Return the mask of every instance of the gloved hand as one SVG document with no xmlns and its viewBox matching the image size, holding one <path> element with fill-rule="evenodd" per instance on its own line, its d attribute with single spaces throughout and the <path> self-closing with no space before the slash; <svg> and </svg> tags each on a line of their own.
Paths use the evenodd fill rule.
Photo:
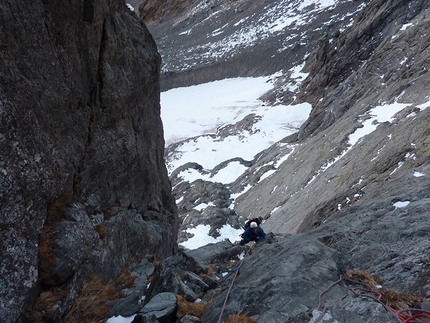
<svg viewBox="0 0 430 323">
<path fill-rule="evenodd" d="M 240 245 L 245 245 L 246 244 L 244 240 L 241 240 L 240 243 Z"/>
</svg>

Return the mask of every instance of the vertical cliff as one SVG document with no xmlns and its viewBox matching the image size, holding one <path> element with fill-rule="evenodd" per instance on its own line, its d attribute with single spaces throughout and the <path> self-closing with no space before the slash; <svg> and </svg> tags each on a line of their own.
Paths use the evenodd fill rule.
<svg viewBox="0 0 430 323">
<path fill-rule="evenodd" d="M 3 2 L 0 6 L 0 156 L 0 231 L 1 237 L 0 314 L 3 322 L 26 321 L 32 306 L 42 294 L 56 290 L 55 311 L 43 310 L 46 315 L 60 320 L 70 308 L 83 280 L 92 274 L 106 280 L 117 275 L 131 258 L 139 259 L 149 253 L 161 257 L 171 255 L 176 247 L 177 213 L 163 158 L 164 143 L 159 101 L 159 72 L 161 60 L 154 41 L 145 26 L 121 0 L 84 0 L 65 4 L 49 0 Z"/>
</svg>

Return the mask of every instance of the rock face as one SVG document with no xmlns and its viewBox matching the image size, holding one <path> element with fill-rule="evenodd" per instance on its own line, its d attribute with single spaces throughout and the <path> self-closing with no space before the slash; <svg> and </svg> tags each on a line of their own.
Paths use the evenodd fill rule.
<svg viewBox="0 0 430 323">
<path fill-rule="evenodd" d="M 69 310 L 84 278 L 96 274 L 105 279 L 115 277 L 132 257 L 138 259 L 149 253 L 159 257 L 170 255 L 175 251 L 177 230 L 176 208 L 163 159 L 164 143 L 159 102 L 159 80 L 160 58 L 154 41 L 143 23 L 125 5 L 123 1 L 107 1 L 96 2 L 87 0 L 64 5 L 49 1 L 33 1 L 7 2 L 0 4 L 0 19 L 2 23 L 0 34 L 0 143 L 1 147 L 0 164 L 1 271 L 0 314 L 3 322 L 26 322 L 31 308 L 41 292 L 69 289 L 69 297 L 57 297 L 56 312 L 50 319 L 59 320 Z"/>
<path fill-rule="evenodd" d="M 0 19 L 4 23 L 0 32 L 0 116 L 1 120 L 0 207 L 2 245 L 0 315 L 5 322 L 58 321 L 82 320 L 84 296 L 93 301 L 95 286 L 111 286 L 111 279 L 129 272 L 135 279 L 117 281 L 118 301 L 106 297 L 98 309 L 113 305 L 109 314 L 136 315 L 135 322 L 175 321 L 217 322 L 242 251 L 248 251 L 228 298 L 222 320 L 236 313 L 261 322 L 345 322 L 355 323 L 392 321 L 391 310 L 419 306 L 430 297 L 429 266 L 425 256 L 430 247 L 428 238 L 430 155 L 429 116 L 429 1 L 338 1 L 334 7 L 302 6 L 300 1 L 205 1 L 143 2 L 139 12 L 149 21 L 166 58 L 162 79 L 165 88 L 233 76 L 269 74 L 283 69 L 277 88 L 264 97 L 271 102 L 312 102 L 313 112 L 297 134 L 284 139 L 249 160 L 231 158 L 209 171 L 192 162 L 171 173 L 181 210 L 190 224 L 211 224 L 213 235 L 225 222 L 239 228 L 238 214 L 264 217 L 263 227 L 269 236 L 252 251 L 226 242 L 176 254 L 177 211 L 163 159 L 162 127 L 159 115 L 159 81 L 160 59 L 154 41 L 143 23 L 120 1 L 85 1 L 67 6 L 49 1 L 23 1 L 0 5 Z M 216 173 L 233 161 L 247 167 L 246 172 L 230 185 L 200 181 L 185 184 L 177 175 L 185 169 Z M 357 283 L 345 278 L 353 271 L 374 275 L 372 294 L 357 298 Z M 293 94 L 290 68 L 304 61 L 308 77 Z M 224 39 L 233 40 L 250 26 L 259 25 L 255 39 L 230 48 Z M 225 136 L 259 117 L 252 114 L 232 127 L 223 128 L 219 135 Z M 378 123 L 374 117 L 375 109 L 386 112 L 395 105 L 400 111 Z M 199 297 L 207 304 L 198 311 L 182 312 L 181 303 L 191 307 Z M 351 141 L 366 125 L 374 129 L 356 142 Z M 278 20 L 280 12 L 288 18 L 300 11 L 301 21 Z M 382 295 L 383 305 L 373 298 L 375 292 Z M 198 204 L 207 206 L 203 212 L 195 209 Z M 258 19 L 268 7 L 271 14 Z M 148 276 L 153 275 L 153 281 L 147 290 Z"/>
<path fill-rule="evenodd" d="M 309 118 L 299 131 L 297 145 L 287 162 L 280 165 L 278 174 L 289 174 L 285 176 L 272 176 L 266 179 L 265 185 L 250 190 L 241 197 L 236 209 L 240 211 L 248 210 L 267 218 L 266 229 L 281 233 L 292 233 L 308 230 L 328 220 L 331 216 L 338 217 L 343 208 L 364 200 L 373 199 L 385 191 L 383 203 L 392 204 L 399 199 L 410 199 L 421 195 L 415 184 L 415 172 L 427 174 L 429 153 L 427 124 L 430 111 L 422 106 L 429 98 L 425 89 L 429 79 L 428 66 L 429 49 L 418 45 L 429 35 L 421 30 L 427 29 L 429 2 L 420 1 L 415 9 L 410 12 L 408 4 L 393 2 L 387 8 L 387 2 L 375 1 L 357 17 L 356 23 L 337 38 L 327 40 L 308 59 L 305 69 L 311 71 L 300 92 L 301 97 L 314 101 L 316 93 L 320 93 Z M 355 144 L 351 143 L 350 135 L 359 131 L 365 121 L 372 118 L 371 109 L 378 107 L 388 111 L 388 104 L 403 104 L 404 109 L 381 124 L 375 130 Z M 364 27 L 379 22 L 377 36 L 363 39 L 360 48 L 372 48 L 365 60 L 357 54 L 356 41 Z M 402 189 L 409 197 L 397 197 L 396 183 L 403 182 Z M 326 75 L 342 69 L 346 71 L 327 83 Z M 421 177 L 423 186 L 427 185 L 426 177 Z M 335 69 L 332 61 L 338 61 Z M 356 69 L 350 67 L 355 63 Z M 363 17 L 374 17 L 368 20 Z M 315 79 L 321 80 L 319 85 Z"/>
<path fill-rule="evenodd" d="M 312 103 L 314 107 L 311 115 L 300 131 L 300 138 L 304 137 L 326 128 L 337 120 L 349 109 L 353 108 L 361 103 L 369 105 L 378 100 L 382 102 L 391 100 L 398 95 L 405 89 L 412 94 L 405 95 L 404 101 L 419 103 L 425 100 L 421 89 L 417 89 L 419 85 L 411 85 L 411 79 L 417 80 L 421 84 L 427 77 L 427 66 L 428 52 L 422 42 L 427 42 L 428 38 L 422 30 L 428 21 L 425 15 L 429 5 L 427 1 L 419 1 L 408 3 L 404 3 L 400 1 L 370 2 L 364 11 L 358 13 L 353 26 L 343 33 L 328 35 L 320 40 L 320 46 L 307 58 L 305 70 L 309 75 L 303 83 L 299 95 L 299 100 L 304 100 Z M 324 100 L 319 99 L 324 96 Z"/>
<path fill-rule="evenodd" d="M 375 290 L 383 294 L 390 289 L 403 293 L 419 296 L 414 304 L 403 303 L 402 306 L 420 308 L 421 302 L 430 296 L 429 266 L 426 260 L 422 258 L 423 251 L 429 249 L 428 225 L 424 219 L 428 216 L 425 205 L 429 202 L 427 197 L 411 204 L 409 209 L 388 208 L 372 203 L 365 212 L 360 206 L 350 209 L 343 218 L 328 223 L 306 233 L 286 236 L 277 236 L 274 240 L 261 242 L 257 244 L 252 254 L 245 257 L 240 274 L 234 283 L 230 293 L 223 317 L 223 322 L 232 314 L 240 313 L 261 322 L 315 322 L 322 312 L 325 304 L 327 309 L 323 322 L 349 322 L 353 323 L 372 322 L 390 322 L 395 319 L 394 315 L 371 297 L 357 297 L 357 289 L 363 286 L 344 279 L 322 295 L 319 308 L 319 296 L 342 276 L 346 277 L 347 270 L 357 270 L 371 273 L 381 280 Z M 203 322 L 217 322 L 231 282 L 231 278 L 221 284 L 221 292 L 217 294 L 201 318 Z M 383 296 L 383 301 L 387 302 L 388 296 Z"/>
</svg>

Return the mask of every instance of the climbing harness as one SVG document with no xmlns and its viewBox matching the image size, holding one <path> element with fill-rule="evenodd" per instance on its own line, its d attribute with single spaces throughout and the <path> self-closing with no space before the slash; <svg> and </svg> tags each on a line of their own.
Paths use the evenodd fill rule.
<svg viewBox="0 0 430 323">
<path fill-rule="evenodd" d="M 340 275 L 340 278 L 319 294 L 318 299 L 318 306 L 316 309 L 321 312 L 317 319 L 316 319 L 314 323 L 318 323 L 321 322 L 327 310 L 327 306 L 325 304 L 321 309 L 321 301 L 322 295 L 329 291 L 332 287 L 344 280 L 346 280 L 356 284 L 362 285 L 364 288 L 351 288 L 351 290 L 355 295 L 363 297 L 368 297 L 373 299 L 379 303 L 388 311 L 392 313 L 395 317 L 398 323 L 423 323 L 429 321 L 416 320 L 422 318 L 430 319 L 430 312 L 422 309 L 412 308 L 397 310 L 393 309 L 392 307 L 388 306 L 381 301 L 382 295 L 380 292 L 376 291 L 368 285 L 345 276 Z M 414 315 L 410 313 L 418 313 Z"/>
<path fill-rule="evenodd" d="M 241 260 L 239 264 L 236 268 L 234 268 L 235 273 L 233 277 L 232 281 L 227 292 L 223 305 L 221 310 L 219 318 L 217 322 L 218 323 L 222 322 L 221 321 L 222 316 L 226 306 L 229 295 L 233 286 L 234 282 L 236 278 L 240 273 L 240 268 L 246 256 L 249 255 L 249 254 L 252 249 L 252 247 L 250 247 L 245 254 L 245 255 Z"/>
</svg>

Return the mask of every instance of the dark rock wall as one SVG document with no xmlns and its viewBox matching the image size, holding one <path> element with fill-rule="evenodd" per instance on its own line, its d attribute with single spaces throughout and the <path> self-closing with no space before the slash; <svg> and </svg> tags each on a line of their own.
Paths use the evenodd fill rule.
<svg viewBox="0 0 430 323">
<path fill-rule="evenodd" d="M 58 232 L 66 232 L 63 223 L 79 223 L 89 230 L 82 246 L 83 256 L 74 259 L 71 272 L 65 279 L 79 272 L 80 265 L 88 259 L 102 267 L 107 264 L 97 260 L 102 254 L 112 267 L 106 274 L 118 273 L 128 257 L 148 252 L 163 256 L 170 255 L 175 250 L 177 225 L 176 209 L 163 159 L 164 142 L 159 103 L 159 71 L 161 60 L 154 41 L 143 23 L 127 9 L 123 1 L 100 1 L 84 0 L 65 4 L 49 0 L 31 1 L 8 1 L 0 4 L 0 170 L 0 225 L 1 237 L 0 314 L 3 322 L 24 321 L 24 304 L 29 307 L 37 294 L 39 275 L 38 247 L 43 237 L 42 230 L 49 224 L 57 231 L 53 245 L 58 267 L 65 252 L 75 247 L 73 241 L 63 250 L 64 242 Z M 105 244 L 98 241 L 102 238 L 94 230 L 93 221 L 82 222 L 78 216 L 71 221 L 64 218 L 64 210 L 70 206 L 75 209 L 83 206 L 83 219 L 104 214 L 98 222 L 108 227 Z M 98 270 L 96 266 L 87 266 L 81 276 Z M 129 228 L 137 229 L 136 235 L 126 236 Z M 148 228 L 146 234 L 159 233 L 150 237 L 136 228 Z M 139 222 L 139 226 L 127 224 L 128 219 Z M 113 224 L 117 216 L 124 218 L 118 225 Z M 114 235 L 120 237 L 108 247 Z M 125 232 L 118 229 L 121 223 Z M 121 254 L 121 247 L 127 252 Z M 112 211 L 113 204 L 118 208 Z"/>
<path fill-rule="evenodd" d="M 167 19 L 171 18 L 178 19 L 178 16 L 189 11 L 189 9 L 198 1 L 192 0 L 166 1 L 157 0 L 141 0 L 138 9 L 141 17 L 144 19 L 147 24 L 150 24 L 159 22 L 163 22 Z"/>
</svg>

